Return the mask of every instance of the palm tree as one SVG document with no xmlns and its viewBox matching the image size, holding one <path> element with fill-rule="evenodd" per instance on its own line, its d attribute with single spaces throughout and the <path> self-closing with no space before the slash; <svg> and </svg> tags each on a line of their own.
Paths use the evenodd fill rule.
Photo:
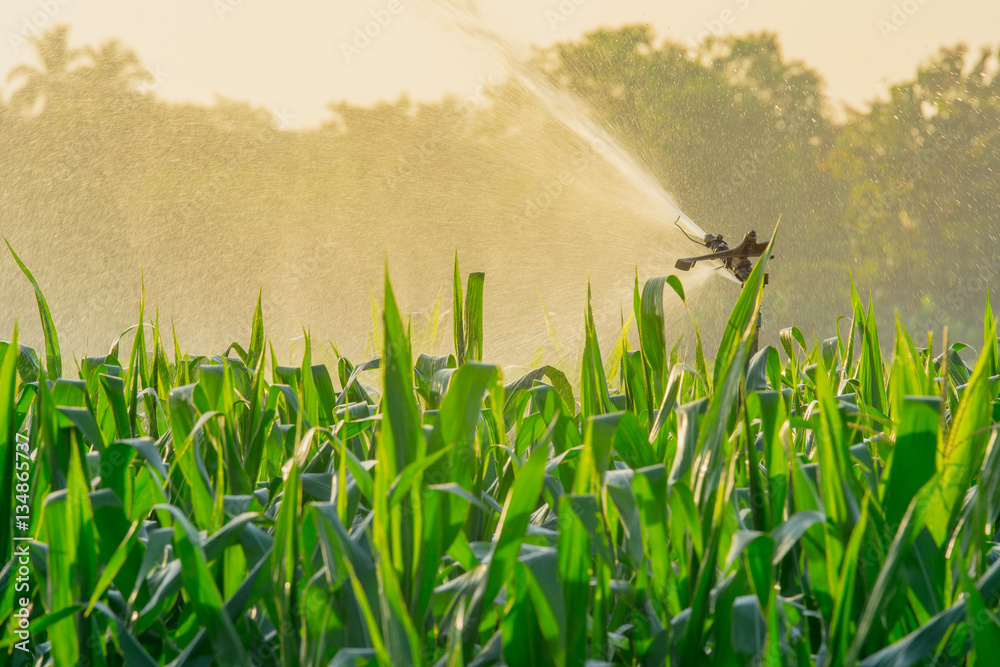
<svg viewBox="0 0 1000 667">
<path fill-rule="evenodd" d="M 49 31 L 31 40 L 41 63 L 41 68 L 24 64 L 15 66 L 8 75 L 8 82 L 22 81 L 22 85 L 11 95 L 11 107 L 24 112 L 30 112 L 36 109 L 41 102 L 49 109 L 59 107 L 69 96 L 74 83 L 75 69 L 85 54 L 84 50 L 68 48 L 68 26 L 60 25 Z"/>
<path fill-rule="evenodd" d="M 134 92 L 143 84 L 147 84 L 153 82 L 153 77 L 149 70 L 143 66 L 135 52 L 124 46 L 117 40 L 107 40 L 98 49 L 88 48 L 87 53 L 94 63 L 84 70 L 89 91 L 98 93 L 101 97 L 107 99 L 115 97 L 125 92 Z"/>
</svg>

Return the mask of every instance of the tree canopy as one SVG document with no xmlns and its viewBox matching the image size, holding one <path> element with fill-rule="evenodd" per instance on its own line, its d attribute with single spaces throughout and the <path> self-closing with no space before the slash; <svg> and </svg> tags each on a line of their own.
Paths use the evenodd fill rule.
<svg viewBox="0 0 1000 667">
<path fill-rule="evenodd" d="M 559 165 L 550 166 L 517 131 L 534 122 L 534 138 L 560 129 L 519 112 L 527 104 L 513 81 L 494 86 L 481 104 L 450 98 L 418 105 L 407 98 L 366 107 L 331 102 L 331 121 L 316 129 L 283 130 L 271 112 L 226 99 L 209 106 L 163 102 L 148 84 L 153 77 L 130 49 L 116 40 L 88 49 L 70 49 L 64 25 L 34 40 L 38 64 L 18 66 L 8 76 L 7 102 L 0 104 L 0 221 L 19 248 L 57 251 L 70 266 L 115 266 L 118 275 L 139 271 L 154 258 L 173 261 L 172 281 L 229 276 L 247 266 L 281 266 L 292 226 L 314 239 L 362 237 L 383 220 L 394 220 L 409 234 L 434 234 L 449 254 L 461 243 L 479 247 L 468 226 L 488 223 L 495 237 L 551 242 L 546 211 L 525 219 L 525 194 L 558 177 Z M 585 103 L 596 120 L 641 161 L 702 227 L 737 239 L 751 227 L 766 234 L 781 217 L 785 236 L 782 255 L 772 265 L 768 320 L 826 327 L 832 308 L 849 309 L 847 271 L 860 289 L 877 293 L 876 304 L 932 329 L 947 323 L 960 332 L 974 331 L 987 282 L 997 283 L 996 245 L 1000 228 L 1000 58 L 994 49 L 972 54 L 962 45 L 942 49 L 867 111 L 849 110 L 845 120 L 837 121 L 819 75 L 805 64 L 784 58 L 776 35 L 764 33 L 708 39 L 696 48 L 658 39 L 645 26 L 595 31 L 581 40 L 538 51 L 531 66 Z M 308 303 L 324 304 L 325 287 L 309 283 L 302 271 L 287 267 L 282 282 Z M 183 260 L 191 248 L 230 244 L 240 250 L 209 263 Z M 94 308 L 78 315 L 84 327 L 97 323 L 102 305 L 129 300 L 111 288 L 106 296 L 90 293 Z M 380 264 L 385 255 L 374 248 L 358 250 L 352 261 Z M 627 233 L 628 221 L 608 218 L 605 229 L 611 235 Z M 122 292 L 132 293 L 134 281 L 116 278 Z M 13 285 L 4 272 L 0 286 L 6 295 Z M 335 241 L 316 241 L 315 254 Z M 469 210 L 491 212 L 470 219 Z M 247 290 L 258 282 L 248 273 Z"/>
</svg>

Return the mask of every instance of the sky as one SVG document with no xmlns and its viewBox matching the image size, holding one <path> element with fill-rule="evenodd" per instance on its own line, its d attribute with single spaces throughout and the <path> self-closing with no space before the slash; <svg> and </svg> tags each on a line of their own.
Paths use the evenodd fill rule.
<svg viewBox="0 0 1000 667">
<path fill-rule="evenodd" d="M 10 94 L 6 73 L 17 62 L 33 62 L 32 50 L 23 37 L 61 22 L 69 25 L 71 46 L 95 45 L 116 37 L 135 50 L 154 76 L 155 93 L 167 99 L 211 103 L 217 96 L 246 101 L 270 109 L 284 126 L 311 126 L 328 116 L 327 104 L 342 100 L 358 104 L 397 99 L 403 92 L 418 100 L 435 100 L 447 93 L 472 96 L 481 84 L 501 75 L 501 70 L 454 37 L 454 31 L 428 17 L 424 0 L 325 0 L 2 0 L 0 23 L 0 91 Z M 907 79 L 943 45 L 1000 46 L 1000 4 L 994 0 L 812 0 L 713 0 L 698 3 L 675 0 L 480 0 L 481 8 L 497 31 L 523 48 L 579 39 L 589 31 L 639 23 L 650 24 L 658 37 L 693 44 L 710 32 L 741 34 L 764 30 L 777 32 L 787 58 L 802 60 L 822 75 L 836 110 L 846 104 L 862 110 L 870 100 L 884 96 L 890 84 Z"/>
</svg>

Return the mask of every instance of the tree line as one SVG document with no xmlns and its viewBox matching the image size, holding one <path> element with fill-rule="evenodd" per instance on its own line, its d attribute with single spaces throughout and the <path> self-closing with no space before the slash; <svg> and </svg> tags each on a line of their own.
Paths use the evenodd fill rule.
<svg viewBox="0 0 1000 667">
<path fill-rule="evenodd" d="M 886 97 L 839 120 L 817 71 L 784 57 L 775 34 L 710 37 L 696 47 L 657 39 L 649 28 L 637 26 L 593 32 L 581 40 L 538 51 L 532 67 L 585 102 L 595 118 L 651 171 L 692 219 L 735 240 L 751 227 L 767 233 L 781 217 L 781 250 L 769 290 L 772 318 L 832 336 L 830 312 L 849 310 L 849 272 L 859 290 L 872 292 L 882 320 L 897 310 L 915 327 L 941 329 L 975 340 L 987 284 L 997 284 L 1000 220 L 1000 54 L 991 48 L 975 54 L 963 45 L 943 48 L 918 67 L 913 77 L 889 88 Z M 520 211 L 536 171 L 520 169 L 534 154 L 508 145 L 520 102 L 510 81 L 490 88 L 482 105 L 450 97 L 434 103 L 412 103 L 407 97 L 366 107 L 332 102 L 329 121 L 314 129 L 283 129 L 269 111 L 225 99 L 210 106 L 170 103 L 156 97 L 153 76 L 132 50 L 116 40 L 86 50 L 69 48 L 67 27 L 61 26 L 33 40 L 38 62 L 11 70 L 0 108 L 0 221 L 23 248 L 56 248 L 69 267 L 97 261 L 122 273 L 139 270 L 151 256 L 176 259 L 195 248 L 224 244 L 239 246 L 239 257 L 206 264 L 176 261 L 178 283 L 247 266 L 273 264 L 291 289 L 314 290 L 304 269 L 283 265 L 281 251 L 289 224 L 317 234 L 363 235 L 380 215 L 401 219 L 411 233 L 435 233 L 440 220 L 468 220 L 469 209 Z M 545 238 L 545 213 L 521 220 L 517 233 Z M 476 236 L 457 224 L 445 244 Z M 113 291 L 87 296 L 98 310 Z M 355 261 L 381 261 L 375 251 Z"/>
</svg>

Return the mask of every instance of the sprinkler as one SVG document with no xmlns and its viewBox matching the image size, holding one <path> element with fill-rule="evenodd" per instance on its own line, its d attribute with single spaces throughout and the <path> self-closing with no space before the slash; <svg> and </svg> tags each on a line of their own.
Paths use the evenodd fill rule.
<svg viewBox="0 0 1000 667">
<path fill-rule="evenodd" d="M 677 259 L 675 268 L 682 271 L 687 271 L 694 267 L 698 262 L 715 260 L 723 263 L 719 268 L 727 271 L 743 286 L 754 268 L 749 258 L 762 256 L 767 249 L 767 243 L 758 243 L 756 232 L 751 229 L 745 236 L 742 242 L 736 248 L 730 248 L 721 235 L 706 234 L 702 240 L 692 236 L 679 225 L 679 217 L 675 224 L 687 238 L 710 249 L 711 253 L 695 257 Z M 751 346 L 751 357 L 757 353 L 759 333 L 761 325 L 761 315 L 758 311 L 755 334 Z M 764 274 L 764 285 L 768 285 L 768 274 Z"/>
</svg>

